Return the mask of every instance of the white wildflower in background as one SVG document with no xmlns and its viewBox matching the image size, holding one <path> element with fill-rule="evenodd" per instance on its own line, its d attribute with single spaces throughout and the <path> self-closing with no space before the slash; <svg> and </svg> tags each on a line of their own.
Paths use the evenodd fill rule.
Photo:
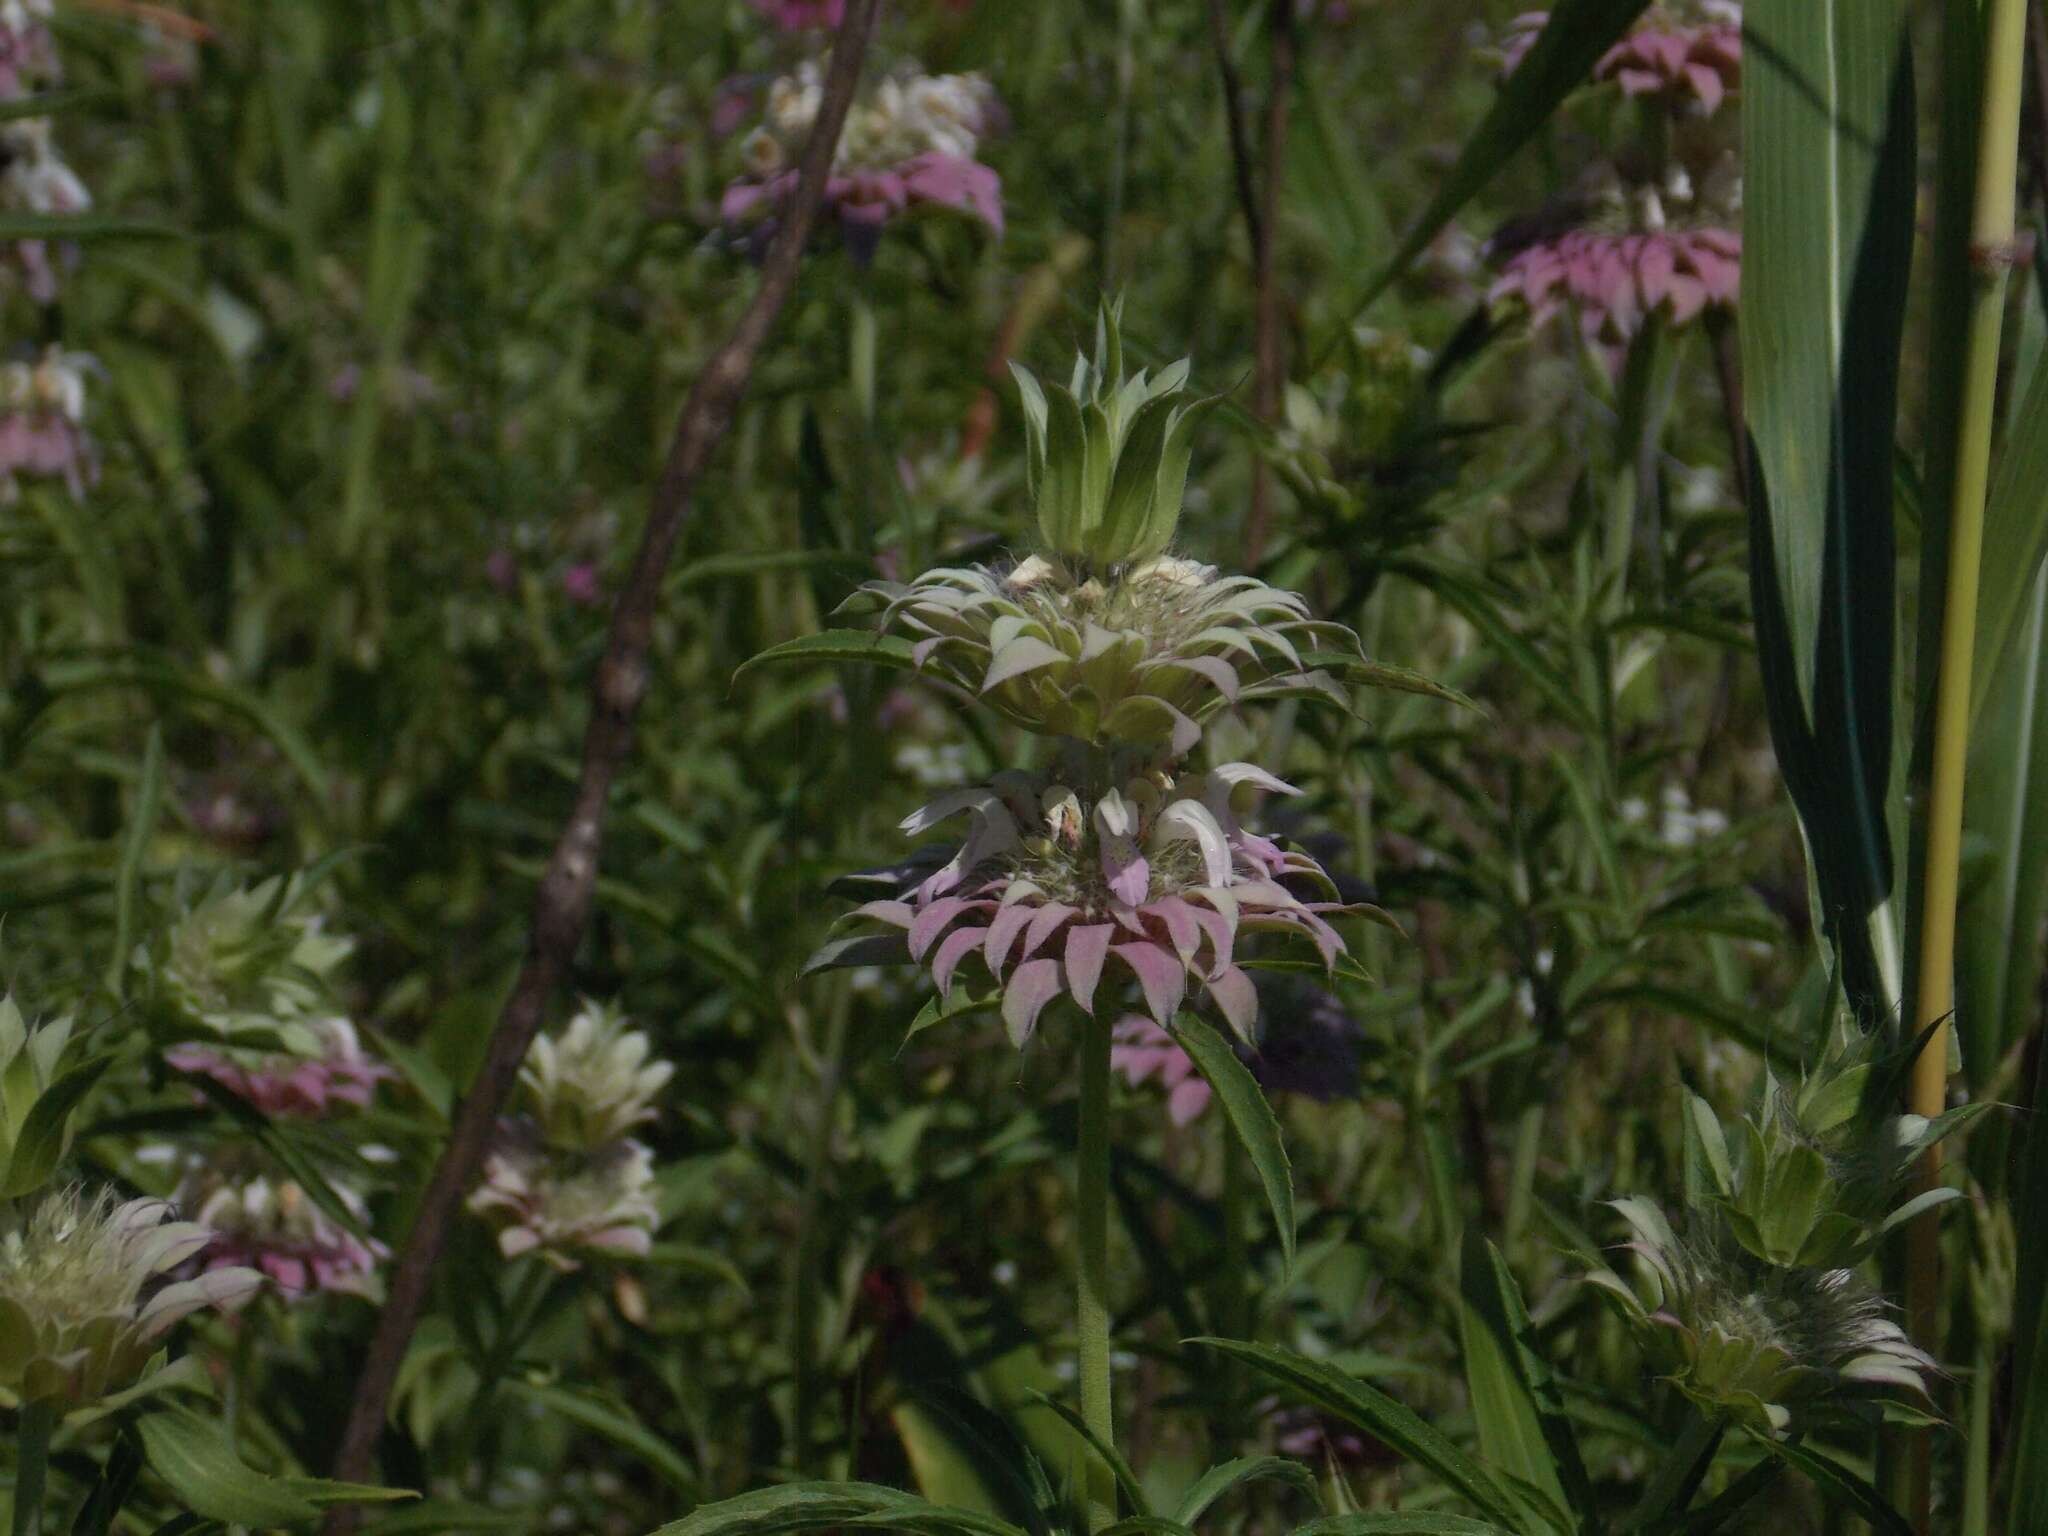
<svg viewBox="0 0 2048 1536">
<path fill-rule="evenodd" d="M 520 1072 L 518 1111 L 503 1121 L 468 1207 L 492 1225 L 507 1259 L 533 1253 L 560 1269 L 574 1269 L 585 1256 L 645 1256 L 658 1220 L 651 1151 L 627 1133 L 654 1117 L 653 1100 L 674 1074 L 673 1064 L 651 1057 L 651 1040 L 615 1008 L 587 1001 L 559 1036 L 537 1037 Z"/>
</svg>

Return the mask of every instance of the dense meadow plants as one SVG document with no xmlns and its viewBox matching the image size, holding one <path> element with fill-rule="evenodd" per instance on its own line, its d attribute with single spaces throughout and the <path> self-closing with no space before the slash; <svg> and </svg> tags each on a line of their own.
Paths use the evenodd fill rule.
<svg viewBox="0 0 2048 1536">
<path fill-rule="evenodd" d="M 1352 0 L 573 0 L 463 8 L 410 0 L 0 0 L 0 1499 L 14 1534 L 225 1531 L 1093 1534 L 2048 1531 L 2048 1137 L 2037 1131 L 2048 891 L 2048 311 L 2043 311 L 2042 20 L 2018 0 L 1573 0 L 1408 6 Z"/>
</svg>

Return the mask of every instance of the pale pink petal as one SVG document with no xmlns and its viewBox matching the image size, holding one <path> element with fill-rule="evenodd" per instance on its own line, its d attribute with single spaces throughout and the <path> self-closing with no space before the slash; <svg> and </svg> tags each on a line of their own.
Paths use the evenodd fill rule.
<svg viewBox="0 0 2048 1536">
<path fill-rule="evenodd" d="M 1038 1017 L 1047 1003 L 1062 990 L 1059 962 L 1048 958 L 1028 960 L 1017 967 L 1004 991 L 1002 1010 L 1007 1033 L 1013 1044 L 1020 1048 L 1034 1031 Z"/>
<path fill-rule="evenodd" d="M 1169 952 L 1150 942 L 1113 945 L 1112 951 L 1137 977 L 1153 1017 L 1163 1025 L 1177 1010 L 1185 993 L 1186 968 Z"/>
<path fill-rule="evenodd" d="M 1093 997 L 1115 929 L 1111 924 L 1075 926 L 1067 932 L 1064 950 L 1064 961 L 1070 991 L 1083 1011 L 1093 1014 Z"/>
</svg>

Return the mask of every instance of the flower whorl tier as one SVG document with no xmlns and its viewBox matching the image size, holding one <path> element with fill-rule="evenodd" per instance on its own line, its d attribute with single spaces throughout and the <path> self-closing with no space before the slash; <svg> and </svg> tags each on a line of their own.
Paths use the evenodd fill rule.
<svg viewBox="0 0 2048 1536">
<path fill-rule="evenodd" d="M 1575 230 L 1522 250 L 1508 261 L 1489 295 L 1495 302 L 1514 301 L 1526 306 L 1532 323 L 1543 324 L 1569 303 L 1576 311 L 1587 343 L 1601 349 L 1621 348 L 1653 313 L 1683 325 L 1708 308 L 1732 309 L 1739 291 L 1742 236 L 1732 229 L 1702 228 L 1625 232 Z"/>
<path fill-rule="evenodd" d="M 1801 1413 L 1825 1409 L 1841 1398 L 1899 1389 L 1926 1399 L 1926 1377 L 1936 1366 L 1887 1314 L 1884 1300 L 1850 1269 L 1815 1266 L 1785 1267 L 1762 1263 L 1717 1233 L 1680 1238 L 1655 1205 L 1627 1198 L 1614 1203 L 1635 1234 L 1627 1248 L 1639 1260 L 1634 1286 L 1604 1268 L 1587 1278 L 1616 1299 L 1683 1394 L 1710 1410 L 1729 1414 L 1767 1433 L 1778 1434 Z"/>
<path fill-rule="evenodd" d="M 202 1225 L 175 1220 L 172 1207 L 162 1200 L 140 1199 L 117 1203 L 105 1190 L 91 1196 L 74 1187 L 47 1195 L 31 1208 L 0 1218 L 0 1387 L 24 1402 L 54 1400 L 80 1405 L 132 1383 L 171 1325 L 201 1308 L 238 1306 L 263 1282 L 261 1274 L 242 1268 L 215 1269 L 190 1280 L 170 1282 L 164 1276 L 205 1248 L 211 1234 Z"/>
<path fill-rule="evenodd" d="M 1164 750 L 1183 757 L 1201 740 L 1201 721 L 1236 703 L 1309 690 L 1347 702 L 1336 681 L 1305 658 L 1304 646 L 1342 646 L 1343 659 L 1363 661 L 1355 635 L 1341 625 L 1313 620 L 1302 597 L 1247 576 L 1220 577 L 1214 567 L 1165 555 L 1103 578 L 1036 555 L 1003 574 L 983 567 L 936 568 L 909 585 L 873 581 L 862 590 L 883 601 L 881 624 L 913 639 L 913 660 L 922 672 L 964 691 L 1019 725 L 1042 733 Z"/>
<path fill-rule="evenodd" d="M 659 1217 L 650 1149 L 635 1140 L 615 1141 L 589 1154 L 565 1155 L 547 1148 L 530 1122 L 511 1121 L 501 1124 L 498 1142 L 487 1156 L 482 1183 L 469 1197 L 468 1206 L 496 1229 L 499 1249 L 507 1259 L 533 1253 L 558 1270 L 575 1270 L 586 1256 L 647 1256 Z"/>
<path fill-rule="evenodd" d="M 208 1077 L 270 1117 L 320 1118 L 344 1106 L 367 1108 L 379 1082 L 394 1075 L 393 1070 L 365 1053 L 351 1022 L 338 1016 L 312 1020 L 302 1027 L 316 1039 L 319 1049 L 313 1054 L 250 1051 L 193 1042 L 182 1043 L 165 1050 L 165 1062 L 180 1072 Z"/>
<path fill-rule="evenodd" d="M 383 1243 L 361 1238 L 320 1209 L 299 1184 L 204 1163 L 190 1171 L 175 1198 L 211 1235 L 200 1261 L 207 1272 L 247 1268 L 269 1277 L 288 1301 L 328 1292 L 376 1298 L 378 1291 L 376 1270 L 391 1254 Z M 366 1213 L 359 1193 L 330 1179 L 329 1187 L 359 1221 Z"/>
<path fill-rule="evenodd" d="M 1617 84 L 1630 97 L 1658 97 L 1677 109 L 1711 115 L 1740 87 L 1742 7 L 1733 0 L 1669 0 L 1651 7 L 1633 29 L 1603 55 L 1594 67 L 1594 79 Z M 1502 46 L 1502 78 L 1515 72 L 1550 19 L 1548 11 L 1530 11 L 1510 21 Z"/>
<path fill-rule="evenodd" d="M 1249 1041 L 1259 1006 L 1251 980 L 1234 959 L 1238 935 L 1250 931 L 1290 932 L 1311 942 L 1329 969 L 1346 950 L 1329 918 L 1372 911 L 1339 902 L 1329 876 L 1314 859 L 1242 828 L 1230 808 L 1229 793 L 1239 783 L 1290 795 L 1294 789 L 1252 765 L 1237 763 L 1176 779 L 1156 768 L 1085 799 L 1057 774 L 1005 771 L 988 785 L 950 791 L 903 821 L 913 835 L 960 815 L 970 820 L 964 843 L 923 853 L 920 880 L 885 870 L 846 883 L 894 885 L 894 896 L 868 902 L 851 915 L 902 930 L 906 958 L 928 964 L 942 994 L 949 994 L 964 964 L 973 958 L 1002 990 L 1001 1011 L 1012 1042 L 1023 1045 L 1048 1002 L 1064 994 L 1092 1015 L 1105 969 L 1114 961 L 1139 987 L 1152 1020 L 1164 1026 L 1181 1006 L 1191 981 L 1199 983 L 1237 1034 Z"/>
</svg>

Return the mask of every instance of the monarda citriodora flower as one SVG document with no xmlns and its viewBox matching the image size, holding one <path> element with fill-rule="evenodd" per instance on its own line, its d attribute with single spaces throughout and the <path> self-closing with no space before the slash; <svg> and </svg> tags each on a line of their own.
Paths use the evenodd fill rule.
<svg viewBox="0 0 2048 1536">
<path fill-rule="evenodd" d="M 1236 962 L 1236 942 L 1247 932 L 1291 933 L 1310 943 L 1328 968 L 1346 951 L 1329 919 L 1371 910 L 1345 905 L 1319 863 L 1240 826 L 1229 801 L 1239 783 L 1288 794 L 1292 789 L 1250 764 L 1228 764 L 1177 779 L 1159 769 L 1083 794 L 1083 774 L 1005 772 L 988 785 L 950 791 L 903 821 L 913 835 L 960 816 L 970 824 L 964 841 L 930 850 L 907 873 L 893 868 L 857 878 L 898 888 L 852 915 L 902 930 L 906 958 L 928 964 L 942 993 L 949 993 L 968 961 L 1001 990 L 1005 1028 L 1019 1046 L 1030 1037 L 1045 1006 L 1061 994 L 1092 1015 L 1105 971 L 1113 967 L 1138 985 L 1152 1019 L 1164 1026 L 1197 984 L 1241 1038 L 1249 1041 L 1259 1006 L 1250 978 Z"/>
<path fill-rule="evenodd" d="M 585 1256 L 645 1256 L 658 1220 L 651 1152 L 627 1133 L 654 1115 L 653 1100 L 674 1073 L 672 1063 L 652 1059 L 649 1036 L 631 1028 L 617 1009 L 587 1001 L 560 1036 L 537 1036 L 520 1071 L 518 1112 L 501 1122 L 480 1183 L 467 1204 L 496 1231 L 500 1251 L 508 1258 L 533 1253 L 559 1269 L 575 1269 Z"/>
<path fill-rule="evenodd" d="M 203 1225 L 174 1220 L 172 1208 L 162 1200 L 140 1199 L 118 1203 L 105 1191 L 88 1196 L 75 1187 L 52 1192 L 26 1208 L 0 1213 L 0 1387 L 23 1403 L 49 1400 L 68 1405 L 84 1404 L 132 1384 L 173 1324 L 201 1308 L 236 1306 L 262 1284 L 262 1276 L 244 1267 L 212 1270 L 186 1280 L 170 1280 L 170 1273 L 205 1249 L 212 1236 Z"/>
</svg>

